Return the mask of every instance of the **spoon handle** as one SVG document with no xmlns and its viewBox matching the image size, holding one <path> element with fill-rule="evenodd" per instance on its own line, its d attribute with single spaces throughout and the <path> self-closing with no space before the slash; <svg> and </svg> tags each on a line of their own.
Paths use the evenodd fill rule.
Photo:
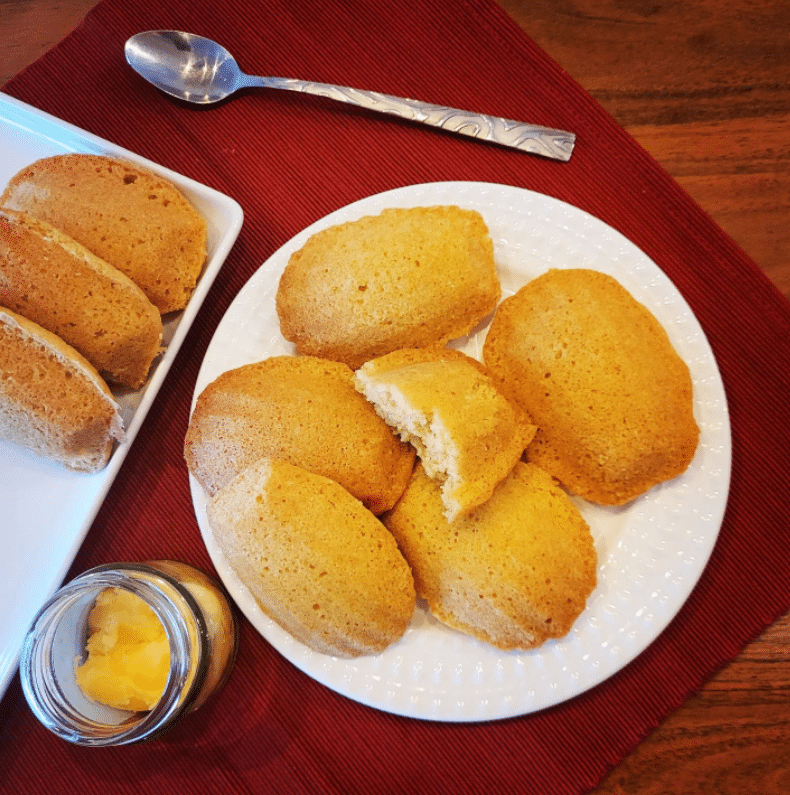
<svg viewBox="0 0 790 795">
<path fill-rule="evenodd" d="M 496 117 L 384 94 L 335 85 L 318 83 L 287 78 L 256 77 L 245 75 L 238 87 L 262 87 L 296 91 L 324 97 L 443 129 L 452 132 L 489 141 L 502 145 L 561 161 L 569 161 L 576 138 L 573 133 Z"/>
</svg>

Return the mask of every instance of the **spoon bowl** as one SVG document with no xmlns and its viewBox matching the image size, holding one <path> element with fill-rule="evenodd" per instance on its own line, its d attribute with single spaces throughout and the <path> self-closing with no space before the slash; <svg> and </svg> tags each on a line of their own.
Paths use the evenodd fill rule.
<svg viewBox="0 0 790 795">
<path fill-rule="evenodd" d="M 228 50 L 212 40 L 190 33 L 168 30 L 155 30 L 135 34 L 124 44 L 127 63 L 145 79 L 164 93 L 188 102 L 204 105 L 222 101 L 241 88 L 269 88 L 302 92 L 324 97 L 476 138 L 561 161 L 569 161 L 575 142 L 575 135 L 569 132 L 384 94 L 347 87 L 286 78 L 250 76 L 244 73 Z"/>
<path fill-rule="evenodd" d="M 163 92 L 176 98 L 197 104 L 210 104 L 222 101 L 241 87 L 240 80 L 243 75 L 233 56 L 225 48 L 209 39 L 191 34 L 174 31 L 149 31 L 133 35 L 125 44 L 125 54 L 128 64 L 139 74 Z"/>
</svg>

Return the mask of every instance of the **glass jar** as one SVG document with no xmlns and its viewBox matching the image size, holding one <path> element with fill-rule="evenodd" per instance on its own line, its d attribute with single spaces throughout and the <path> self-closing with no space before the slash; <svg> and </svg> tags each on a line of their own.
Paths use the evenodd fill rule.
<svg viewBox="0 0 790 795">
<path fill-rule="evenodd" d="M 20 675 L 25 696 L 34 714 L 49 730 L 72 743 L 91 746 L 121 745 L 152 739 L 170 729 L 188 713 L 202 705 L 226 680 L 235 658 L 239 630 L 227 598 L 218 583 L 196 568 L 176 561 L 157 560 L 144 563 L 121 563 L 102 566 L 89 570 L 60 589 L 40 610 L 25 638 L 20 657 Z M 170 650 L 170 668 L 162 696 L 149 711 L 132 712 L 104 705 L 88 697 L 77 683 L 75 670 L 85 660 L 88 631 L 88 616 L 98 595 L 106 588 L 118 588 L 136 594 L 151 608 L 163 626 Z"/>
</svg>

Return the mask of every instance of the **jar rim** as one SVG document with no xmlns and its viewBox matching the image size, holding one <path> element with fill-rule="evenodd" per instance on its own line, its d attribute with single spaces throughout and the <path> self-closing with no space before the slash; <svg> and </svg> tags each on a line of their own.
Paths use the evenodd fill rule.
<svg viewBox="0 0 790 795">
<path fill-rule="evenodd" d="M 47 728 L 72 743 L 96 746 L 125 744 L 152 739 L 170 729 L 188 712 L 200 693 L 209 665 L 209 643 L 206 619 L 198 603 L 186 587 L 171 576 L 145 564 L 122 562 L 98 566 L 83 573 L 59 589 L 37 613 L 24 640 L 20 657 L 20 676 L 25 697 L 36 716 Z M 72 610 L 82 610 L 82 650 L 85 639 L 88 601 L 92 605 L 99 592 L 108 587 L 119 587 L 143 598 L 163 625 L 170 648 L 170 668 L 162 696 L 150 711 L 130 712 L 128 718 L 117 723 L 103 723 L 87 716 L 74 706 L 55 675 L 55 633 L 59 622 Z"/>
</svg>

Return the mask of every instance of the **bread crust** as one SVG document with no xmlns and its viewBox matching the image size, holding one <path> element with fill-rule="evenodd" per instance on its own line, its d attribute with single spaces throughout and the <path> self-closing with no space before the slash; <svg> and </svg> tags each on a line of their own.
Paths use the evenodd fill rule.
<svg viewBox="0 0 790 795">
<path fill-rule="evenodd" d="M 114 440 L 122 441 L 124 437 L 122 421 L 118 405 L 106 384 L 87 360 L 58 337 L 29 320 L 4 307 L 0 308 L 0 437 L 57 461 L 68 468 L 81 472 L 96 472 L 105 466 L 111 453 Z"/>
<path fill-rule="evenodd" d="M 426 347 L 464 336 L 494 309 L 501 293 L 493 255 L 493 245 L 481 214 L 451 206 L 385 209 L 381 214 L 328 228 L 313 235 L 300 250 L 292 254 L 279 282 L 276 305 L 282 333 L 302 353 L 344 362 L 355 370 L 367 360 L 401 348 Z"/>
<path fill-rule="evenodd" d="M 418 595 L 426 600 L 431 614 L 447 625 L 503 650 L 526 650 L 540 645 L 550 638 L 561 638 L 571 630 L 597 583 L 597 556 L 589 528 L 567 495 L 550 476 L 534 465 L 519 462 L 484 504 L 451 524 L 445 519 L 438 486 L 418 463 L 408 488 L 394 509 L 381 517 L 412 568 Z"/>
<path fill-rule="evenodd" d="M 539 429 L 527 452 L 528 459 L 558 478 L 569 490 L 593 502 L 606 505 L 621 505 L 685 471 L 693 457 L 700 437 L 693 410 L 693 387 L 688 367 L 674 350 L 663 328 L 652 314 L 609 275 L 586 269 L 552 270 L 532 281 L 500 304 L 483 347 L 483 360 L 504 393 L 522 406 Z"/>
<path fill-rule="evenodd" d="M 369 361 L 354 373 L 357 388 L 374 406 L 379 414 L 403 439 L 414 445 L 428 475 L 440 484 L 448 522 L 467 513 L 490 498 L 496 486 L 512 469 L 535 434 L 536 428 L 526 420 L 521 411 L 498 391 L 482 364 L 460 351 L 449 349 L 404 349 Z"/>
<path fill-rule="evenodd" d="M 398 439 L 354 386 L 352 371 L 344 364 L 311 357 L 274 357 L 227 371 L 206 387 L 198 397 L 185 438 L 184 454 L 189 470 L 209 494 L 214 494 L 247 466 L 262 456 L 281 459 L 337 481 L 376 514 L 393 506 L 407 484 L 414 462 L 414 448 Z"/>
<path fill-rule="evenodd" d="M 59 336 L 83 355 L 110 381 L 135 390 L 146 382 L 152 362 L 160 351 L 162 332 L 161 316 L 139 287 L 126 276 L 56 228 L 26 213 L 0 208 L 0 302 Z"/>
<path fill-rule="evenodd" d="M 21 170 L 9 182 L 0 200 L 0 205 L 27 212 L 61 230 L 134 281 L 161 313 L 182 309 L 192 294 L 206 258 L 206 224 L 202 217 L 175 185 L 149 170 L 119 159 L 89 154 L 69 154 L 40 159 Z"/>
<path fill-rule="evenodd" d="M 295 638 L 317 652 L 345 658 L 378 653 L 403 636 L 414 612 L 415 594 L 412 575 L 392 536 L 375 516 L 336 482 L 281 461 L 261 459 L 245 469 L 207 504 L 207 516 L 215 538 L 226 559 L 258 603 L 262 610 Z"/>
</svg>

